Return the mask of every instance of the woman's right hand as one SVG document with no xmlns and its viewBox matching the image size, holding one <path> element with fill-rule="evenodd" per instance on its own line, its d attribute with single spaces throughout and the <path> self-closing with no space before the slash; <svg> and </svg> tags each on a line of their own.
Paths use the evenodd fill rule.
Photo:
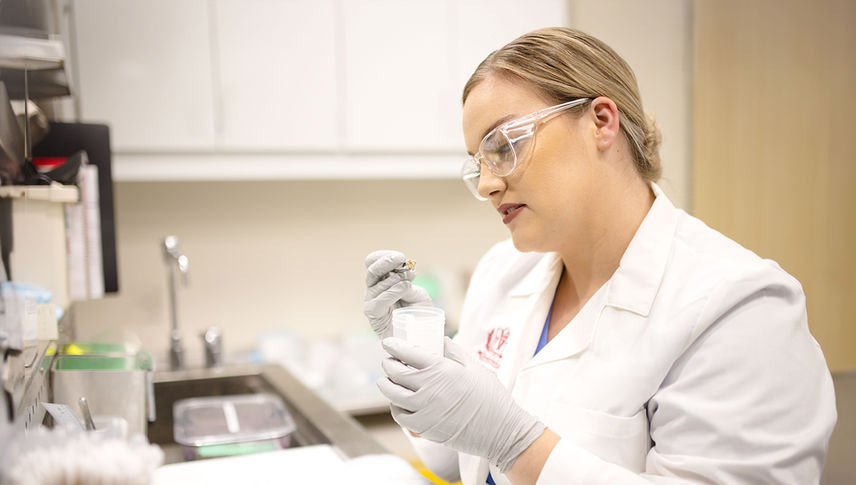
<svg viewBox="0 0 856 485">
<path fill-rule="evenodd" d="M 371 253 L 366 257 L 365 264 L 367 269 L 366 280 L 366 290 L 364 304 L 364 313 L 376 334 L 382 339 L 392 336 L 392 309 L 408 306 L 428 306 L 432 304 L 430 297 L 424 288 L 411 284 L 415 274 L 411 269 L 401 272 L 393 272 L 394 269 L 402 267 L 406 261 L 405 255 L 401 252 L 389 250 L 379 250 Z"/>
</svg>

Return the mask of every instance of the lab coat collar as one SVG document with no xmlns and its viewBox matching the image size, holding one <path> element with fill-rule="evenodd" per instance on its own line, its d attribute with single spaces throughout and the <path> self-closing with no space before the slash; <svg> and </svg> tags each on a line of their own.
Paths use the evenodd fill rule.
<svg viewBox="0 0 856 485">
<path fill-rule="evenodd" d="M 651 182 L 651 187 L 656 197 L 652 206 L 631 241 L 620 261 L 619 267 L 611 279 L 606 305 L 627 310 L 646 317 L 649 313 L 665 272 L 667 261 L 671 250 L 677 223 L 677 212 L 674 206 L 657 184 Z"/>
<path fill-rule="evenodd" d="M 675 207 L 657 184 L 651 182 L 651 188 L 655 195 L 654 203 L 638 229 L 621 259 L 617 271 L 613 275 L 607 300 L 607 305 L 635 312 L 647 317 L 663 276 L 677 223 Z M 549 288 L 555 288 L 562 269 L 562 262 L 558 253 L 546 253 L 544 258 L 516 285 L 510 290 L 509 295 L 513 297 L 528 296 L 544 292 Z"/>
<path fill-rule="evenodd" d="M 523 297 L 541 293 L 545 291 L 550 287 L 555 288 L 558 283 L 558 279 L 561 274 L 563 263 L 558 253 L 545 253 L 545 256 L 538 262 L 534 268 L 530 271 L 513 287 L 509 290 L 509 295 L 513 297 Z"/>
<path fill-rule="evenodd" d="M 523 360 L 522 369 L 526 369 L 578 354 L 590 345 L 601 317 L 603 308 L 608 306 L 632 312 L 642 317 L 647 317 L 663 277 L 677 222 L 677 211 L 659 187 L 652 183 L 652 189 L 656 198 L 625 252 L 616 271 L 603 289 L 607 292 L 603 300 L 589 301 L 581 311 L 582 318 L 576 319 L 555 336 L 537 355 L 527 360 L 534 352 L 549 302 L 539 302 L 537 308 L 543 309 L 543 313 L 536 313 L 523 332 L 525 336 L 519 338 L 520 356 Z M 556 265 L 551 258 L 542 271 L 535 272 L 542 282 L 544 287 L 555 288 L 561 271 L 561 259 Z M 501 367 L 499 376 L 514 375 L 511 371 Z M 535 283 L 520 284 L 528 289 L 534 287 Z M 553 292 L 541 294 L 551 300 Z M 511 367 L 512 362 L 503 362 Z"/>
<path fill-rule="evenodd" d="M 516 299 L 511 318 L 520 323 L 508 341 L 504 356 L 497 371 L 497 377 L 507 388 L 513 389 L 519 367 L 533 355 L 562 271 L 563 262 L 557 253 L 546 253 L 529 273 L 508 293 Z"/>
</svg>

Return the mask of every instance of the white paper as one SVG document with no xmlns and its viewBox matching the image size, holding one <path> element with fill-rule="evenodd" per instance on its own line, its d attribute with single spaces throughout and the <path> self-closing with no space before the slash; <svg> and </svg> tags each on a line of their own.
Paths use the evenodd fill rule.
<svg viewBox="0 0 856 485">
<path fill-rule="evenodd" d="M 54 420 L 60 427 L 70 427 L 82 430 L 84 429 L 83 425 L 68 405 L 42 402 L 41 404 Z"/>
<path fill-rule="evenodd" d="M 69 204 L 65 205 L 67 258 L 69 285 L 69 296 L 72 301 L 84 301 L 89 299 L 87 254 L 86 247 L 86 236 L 83 203 L 79 202 L 75 204 Z"/>
<path fill-rule="evenodd" d="M 90 300 L 104 297 L 104 285 L 102 252 L 98 174 L 98 166 L 86 165 L 81 168 L 81 198 L 83 206 L 85 228 L 87 276 Z"/>
<path fill-rule="evenodd" d="M 38 340 L 58 340 L 58 327 L 56 305 L 52 303 L 45 304 L 37 304 L 37 336 Z"/>
<path fill-rule="evenodd" d="M 241 484 L 268 485 L 291 483 L 332 483 L 324 480 L 325 477 L 336 477 L 343 468 L 343 461 L 330 445 L 317 445 L 249 455 L 211 459 L 166 465 L 155 470 L 153 485 L 182 485 L 194 483 L 209 485 L 228 485 Z"/>
<path fill-rule="evenodd" d="M 331 445 L 315 445 L 257 454 L 165 465 L 155 470 L 152 485 L 177 485 L 181 484 L 230 485 L 239 484 L 268 485 L 296 484 L 365 485 L 387 484 L 404 485 L 431 485 L 428 481 L 400 457 L 388 454 L 363 456 L 350 460 L 343 460 Z"/>
</svg>

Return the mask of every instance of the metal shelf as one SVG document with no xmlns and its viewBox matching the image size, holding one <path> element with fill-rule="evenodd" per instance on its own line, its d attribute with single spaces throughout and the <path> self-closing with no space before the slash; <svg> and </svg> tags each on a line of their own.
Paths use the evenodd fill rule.
<svg viewBox="0 0 856 485">
<path fill-rule="evenodd" d="M 62 42 L 56 39 L 31 37 L 16 35 L 0 34 L 0 67 L 5 68 L 34 71 L 48 69 L 57 69 L 63 67 L 65 56 L 65 50 Z"/>
<path fill-rule="evenodd" d="M 0 33 L 0 81 L 4 81 L 10 99 L 35 99 L 70 95 L 69 83 L 65 70 L 66 55 L 64 45 L 60 39 L 49 37 L 37 37 Z M 26 84 L 24 74 L 27 71 Z"/>
</svg>

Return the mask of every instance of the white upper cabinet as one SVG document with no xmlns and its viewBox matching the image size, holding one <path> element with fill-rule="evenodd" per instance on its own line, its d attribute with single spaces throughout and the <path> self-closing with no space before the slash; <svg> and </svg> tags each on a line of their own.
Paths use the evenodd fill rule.
<svg viewBox="0 0 856 485">
<path fill-rule="evenodd" d="M 458 160 L 465 151 L 461 126 L 461 89 L 472 71 L 487 54 L 520 34 L 538 27 L 568 24 L 568 0 L 406 0 L 75 0 L 73 6 L 76 35 L 75 62 L 82 120 L 107 122 L 111 127 L 118 175 L 136 173 L 129 180 L 185 178 L 216 168 L 216 162 L 200 168 L 200 161 L 219 157 L 222 167 L 234 167 L 238 158 L 249 177 L 327 177 L 368 171 L 379 176 L 458 176 Z M 223 171 L 222 179 L 235 176 Z"/>
<path fill-rule="evenodd" d="M 460 77 L 455 80 L 458 87 L 458 101 L 464 84 L 481 61 L 490 53 L 523 34 L 539 28 L 570 26 L 569 0 L 539 0 L 532 2 L 525 2 L 517 0 L 462 0 L 453 3 L 456 13 L 456 30 L 454 34 L 456 65 Z"/>
<path fill-rule="evenodd" d="M 568 25 L 568 0 L 540 0 L 536 2 L 521 2 L 517 0 L 365 0 L 344 2 L 345 124 L 345 144 L 347 149 L 359 151 L 434 152 L 465 152 L 461 123 L 461 93 L 464 84 L 480 61 L 493 50 L 524 33 L 540 27 Z"/>
<path fill-rule="evenodd" d="M 337 92 L 335 4 L 333 0 L 218 0 L 212 13 L 216 20 L 215 52 L 219 54 L 216 61 L 220 88 L 218 126 L 221 147 L 228 150 L 246 151 L 333 150 L 338 147 L 338 96 Z"/>
<path fill-rule="evenodd" d="M 212 96 L 212 69 L 209 45 L 209 27 L 208 4 L 207 0 L 110 0 L 76 0 L 73 5 L 76 36 L 76 64 L 81 115 L 84 120 L 105 122 L 110 125 L 113 149 L 131 151 L 180 151 L 210 149 L 214 143 L 214 125 Z"/>
<path fill-rule="evenodd" d="M 344 2 L 345 126 L 346 147 L 351 150 L 416 152 L 462 150 L 463 142 L 460 126 L 460 108 L 454 52 L 454 15 L 449 1 L 427 0 L 366 0 Z"/>
</svg>

